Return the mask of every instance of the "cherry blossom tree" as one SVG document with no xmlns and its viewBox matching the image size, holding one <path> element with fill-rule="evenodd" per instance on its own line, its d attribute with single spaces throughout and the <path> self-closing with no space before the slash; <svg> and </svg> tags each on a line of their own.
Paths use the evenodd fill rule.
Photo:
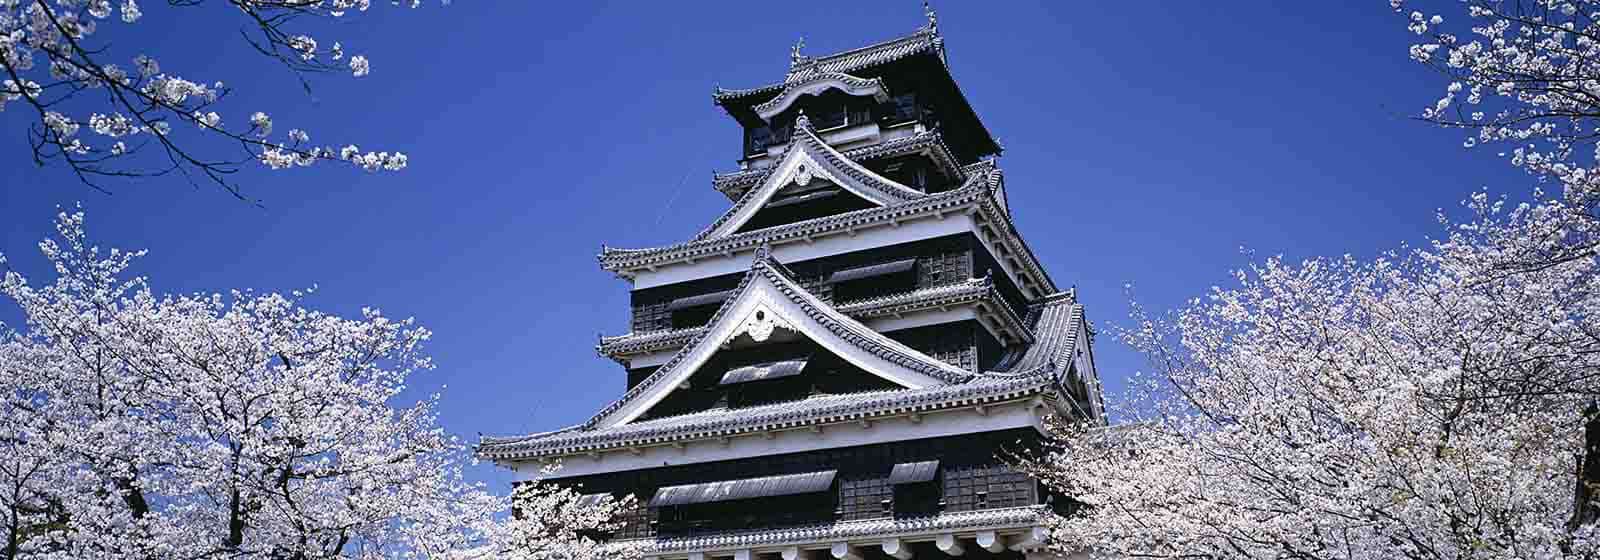
<svg viewBox="0 0 1600 560">
<path fill-rule="evenodd" d="M 1446 223 L 1447 235 L 1424 248 L 1401 250 L 1371 261 L 1347 257 L 1291 264 L 1272 258 L 1238 273 L 1236 287 L 1216 289 L 1169 316 L 1151 319 L 1135 307 L 1134 324 L 1118 335 L 1150 358 L 1151 372 L 1137 377 L 1130 397 L 1112 405 L 1125 423 L 1106 430 L 1062 424 L 1058 446 L 1021 462 L 1023 467 L 1060 493 L 1076 499 L 1076 509 L 1056 524 L 1053 542 L 1065 551 L 1083 548 L 1113 558 L 1485 559 L 1489 558 L 1600 558 L 1593 518 L 1574 515 L 1575 492 L 1585 460 L 1585 425 L 1595 415 L 1591 403 L 1600 390 L 1600 280 L 1595 258 L 1565 260 L 1534 269 L 1506 269 L 1504 262 L 1532 262 L 1567 243 L 1561 230 L 1572 210 L 1558 199 L 1511 206 L 1480 193 L 1469 201 L 1470 219 Z"/>
<path fill-rule="evenodd" d="M 143 253 L 100 248 L 87 238 L 82 213 L 62 213 L 56 235 L 39 246 L 56 273 L 53 282 L 36 286 L 14 270 L 5 274 L 0 291 L 26 318 L 25 330 L 0 339 L 0 559 L 370 558 L 618 558 L 590 537 L 608 529 L 625 499 L 586 504 L 574 490 L 528 483 L 517 490 L 518 516 L 507 518 L 511 496 L 497 496 L 464 478 L 465 447 L 437 424 L 437 393 L 406 401 L 407 380 L 433 366 L 422 350 L 430 331 L 371 309 L 346 318 L 305 307 L 309 292 L 158 295 L 142 277 L 128 275 L 129 266 Z"/>
<path fill-rule="evenodd" d="M 222 81 L 185 76 L 140 49 L 137 30 L 145 15 L 138 0 L 0 0 L 0 110 L 23 111 L 32 118 L 27 130 L 34 161 L 63 163 L 83 182 L 97 189 L 106 178 L 179 174 L 193 181 L 210 182 L 243 199 L 244 193 L 230 177 L 253 161 L 273 170 L 301 167 L 325 161 L 345 162 L 370 171 L 404 169 L 408 156 L 398 151 L 365 151 L 352 144 L 337 147 L 314 144 L 306 128 L 276 126 L 267 111 L 226 107 L 229 88 Z M 266 60 L 291 70 L 308 89 L 307 74 L 345 72 L 358 79 L 371 73 L 371 63 L 365 55 L 348 53 L 343 42 L 314 36 L 310 29 L 315 22 L 350 18 L 369 9 L 371 0 L 166 0 L 165 16 L 212 6 L 223 7 L 243 19 L 245 41 Z M 391 0 L 393 4 L 417 8 L 422 0 Z"/>
<path fill-rule="evenodd" d="M 1404 20 L 1406 29 L 1421 41 L 1409 46 L 1410 57 L 1442 77 L 1443 93 L 1416 114 L 1421 120 L 1465 132 L 1461 145 L 1474 149 L 1492 149 L 1496 155 L 1546 181 L 1558 184 L 1572 211 L 1571 222 L 1583 235 L 1572 236 L 1571 242 L 1548 256 L 1555 259 L 1588 257 L 1600 240 L 1594 233 L 1596 200 L 1600 198 L 1600 0 L 1467 0 L 1459 2 L 1424 2 L 1413 6 L 1401 0 L 1390 0 L 1390 6 Z"/>
<path fill-rule="evenodd" d="M 1443 237 L 1420 248 L 1403 248 L 1375 259 L 1314 259 L 1295 264 L 1272 258 L 1238 273 L 1234 288 L 1218 288 L 1169 315 L 1153 319 L 1135 305 L 1132 325 L 1118 336 L 1150 358 L 1151 372 L 1138 376 L 1129 397 L 1113 405 L 1125 424 L 1099 429 L 1058 422 L 1058 446 L 1020 463 L 1054 489 L 1075 499 L 1073 510 L 1055 525 L 1055 544 L 1062 550 L 1085 549 L 1110 557 L 1206 557 L 1339 559 L 1600 558 L 1596 521 L 1600 516 L 1600 324 L 1596 246 L 1600 246 L 1600 158 L 1600 1 L 1480 0 L 1412 6 L 1397 0 L 1389 3 L 1419 41 L 1409 55 L 1444 77 L 1444 94 L 1419 112 L 1418 119 L 1465 132 L 1464 147 L 1496 146 L 1498 155 L 1531 173 L 1543 187 L 1527 203 L 1513 204 L 1478 193 L 1466 205 L 1468 216 L 1456 221 L 1442 214 Z"/>
</svg>

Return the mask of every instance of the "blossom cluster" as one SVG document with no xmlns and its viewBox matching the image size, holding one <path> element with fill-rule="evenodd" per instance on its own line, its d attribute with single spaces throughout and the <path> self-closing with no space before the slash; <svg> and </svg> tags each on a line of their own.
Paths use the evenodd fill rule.
<svg viewBox="0 0 1600 560">
<path fill-rule="evenodd" d="M 106 25 L 134 26 L 147 20 L 138 0 L 50 0 L 35 2 L 0 1 L 0 77 L 0 111 L 16 112 L 20 106 L 37 118 L 31 137 L 36 158 L 65 160 L 81 177 L 161 173 L 162 169 L 146 169 L 153 160 L 132 157 L 138 146 L 153 146 L 163 151 L 170 166 L 191 166 L 216 180 L 251 158 L 271 169 L 304 166 L 321 161 L 346 162 L 370 171 L 403 169 L 408 159 L 402 152 L 378 151 L 345 158 L 332 146 L 312 146 L 305 139 L 275 137 L 264 111 L 240 111 L 235 118 L 220 103 L 231 90 L 218 81 L 194 79 L 165 68 L 154 56 L 134 51 L 119 60 L 115 46 L 134 43 L 108 41 Z M 328 40 L 289 26 L 311 18 L 344 19 L 371 8 L 370 0 L 241 0 L 225 4 L 229 10 L 245 15 L 253 47 L 296 72 L 346 72 L 357 78 L 371 74 L 372 64 L 366 56 L 348 54 L 344 42 Z M 250 157 L 236 158 L 201 156 L 189 137 L 174 132 L 174 124 L 191 124 L 200 135 L 243 146 Z M 93 104 L 65 103 L 77 93 L 97 89 L 113 90 Z M 172 3 L 173 9 L 199 9 L 211 2 Z M 157 142 L 129 142 L 126 136 L 155 135 Z M 420 0 L 394 3 L 418 7 Z M 92 135 L 77 131 L 85 124 Z"/>
<path fill-rule="evenodd" d="M 1424 40 L 1410 47 L 1410 57 L 1448 76 L 1442 95 L 1420 111 L 1420 118 L 1470 132 L 1461 143 L 1467 149 L 1491 144 L 1501 146 L 1497 154 L 1538 175 L 1558 180 L 1575 194 L 1588 196 L 1597 190 L 1597 168 L 1600 164 L 1600 119 L 1595 119 L 1596 94 L 1600 92 L 1600 17 L 1600 0 L 1507 0 L 1467 2 L 1456 27 L 1442 14 L 1428 14 L 1408 6 L 1401 0 L 1389 0 L 1393 10 L 1406 18 L 1406 30 Z"/>
<path fill-rule="evenodd" d="M 13 270 L 0 278 L 0 296 L 18 306 L 28 329 L 0 337 L 0 535 L 7 535 L 0 557 L 10 560 L 197 558 L 281 559 L 285 558 L 628 559 L 627 549 L 607 547 L 587 536 L 612 526 L 618 509 L 633 506 L 628 498 L 587 501 L 573 490 L 533 480 L 520 485 L 514 496 L 495 495 L 462 477 L 468 450 L 437 424 L 438 393 L 412 399 L 404 393 L 416 376 L 434 367 L 422 348 L 432 334 L 409 319 L 393 319 L 372 308 L 350 318 L 306 307 L 313 291 L 282 293 L 231 292 L 161 295 L 127 269 L 144 253 L 101 248 L 87 237 L 82 213 L 61 213 L 57 235 L 39 244 L 57 278 L 37 286 Z M 503 518 L 514 498 L 519 516 Z"/>
<path fill-rule="evenodd" d="M 1130 395 L 1111 406 L 1124 425 L 1096 428 L 1060 422 L 1060 447 L 1024 463 L 1026 469 L 1076 502 L 1076 511 L 1053 526 L 1053 543 L 1065 553 L 1088 549 L 1100 557 L 1386 559 L 1594 558 L 1600 550 L 1591 500 L 1575 499 L 1575 489 L 1587 488 L 1574 466 L 1586 458 L 1585 437 L 1600 437 L 1593 396 L 1599 392 L 1600 264 L 1595 258 L 1550 259 L 1567 245 L 1600 232 L 1595 223 L 1576 223 L 1565 201 L 1551 198 L 1514 206 L 1480 193 L 1467 202 L 1470 219 L 1445 221 L 1446 236 L 1426 248 L 1400 250 L 1370 261 L 1347 257 L 1290 263 L 1274 257 L 1238 273 L 1231 288 L 1217 288 L 1166 318 L 1152 318 L 1137 308 L 1119 337 L 1148 356 L 1153 370 L 1136 378 Z"/>
</svg>

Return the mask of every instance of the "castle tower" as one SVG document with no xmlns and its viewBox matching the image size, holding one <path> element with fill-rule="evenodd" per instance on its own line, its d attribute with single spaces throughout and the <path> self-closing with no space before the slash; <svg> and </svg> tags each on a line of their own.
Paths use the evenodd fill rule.
<svg viewBox="0 0 1600 560">
<path fill-rule="evenodd" d="M 738 171 L 714 175 L 713 186 L 733 203 L 692 239 L 658 248 L 603 250 L 600 265 L 632 283 L 631 333 L 602 338 L 597 351 L 626 369 L 626 389 L 620 398 L 578 425 L 548 433 L 483 439 L 478 454 L 531 479 L 551 460 L 563 464 L 553 480 L 592 495 L 637 495 L 640 505 L 611 539 L 644 544 L 651 559 L 1039 558 L 1042 515 L 1063 501 L 1006 464 L 1002 454 L 1038 442 L 1043 417 L 1061 415 L 1104 423 L 1088 325 L 1073 293 L 1060 291 L 1012 222 L 1003 175 L 993 159 L 1001 150 L 948 71 L 943 40 L 930 9 L 927 25 L 908 36 L 828 56 L 805 56 L 797 44 L 782 81 L 752 89 L 714 91 L 713 100 L 742 126 Z"/>
</svg>

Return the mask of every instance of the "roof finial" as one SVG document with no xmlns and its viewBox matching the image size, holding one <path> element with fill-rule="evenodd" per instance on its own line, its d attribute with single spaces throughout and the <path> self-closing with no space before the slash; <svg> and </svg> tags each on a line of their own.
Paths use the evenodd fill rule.
<svg viewBox="0 0 1600 560">
<path fill-rule="evenodd" d="M 938 29 L 937 15 L 928 0 L 923 0 L 923 8 L 927 21 L 926 29 L 929 33 L 938 34 Z"/>
<path fill-rule="evenodd" d="M 811 130 L 812 126 L 810 120 L 805 114 L 803 108 L 798 110 L 798 112 L 795 122 L 794 129 L 798 131 L 802 129 Z"/>
<path fill-rule="evenodd" d="M 808 58 L 801 53 L 805 45 L 805 40 L 802 34 L 791 49 L 791 66 L 798 66 Z"/>
</svg>

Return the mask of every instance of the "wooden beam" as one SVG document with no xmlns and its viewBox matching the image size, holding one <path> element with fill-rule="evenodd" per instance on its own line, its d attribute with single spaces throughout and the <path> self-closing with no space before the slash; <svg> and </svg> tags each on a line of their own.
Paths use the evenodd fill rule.
<svg viewBox="0 0 1600 560">
<path fill-rule="evenodd" d="M 831 554 L 834 559 L 839 560 L 862 560 L 862 557 L 857 548 L 847 543 L 836 543 L 831 548 Z"/>
</svg>

